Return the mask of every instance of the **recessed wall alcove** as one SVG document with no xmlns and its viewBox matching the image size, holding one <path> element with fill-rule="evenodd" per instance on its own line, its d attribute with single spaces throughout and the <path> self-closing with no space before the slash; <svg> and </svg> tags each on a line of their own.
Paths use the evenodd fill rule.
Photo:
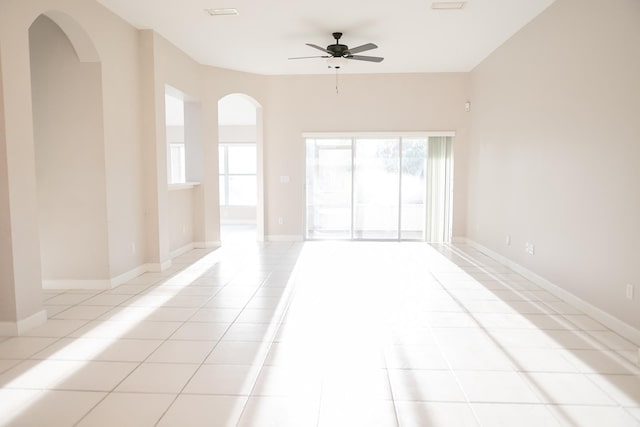
<svg viewBox="0 0 640 427">
<path fill-rule="evenodd" d="M 71 17 L 56 11 L 38 16 L 29 29 L 30 59 L 34 139 L 42 278 L 44 288 L 102 288 L 108 286 L 109 270 L 103 117 L 101 63 L 89 39 Z"/>
</svg>

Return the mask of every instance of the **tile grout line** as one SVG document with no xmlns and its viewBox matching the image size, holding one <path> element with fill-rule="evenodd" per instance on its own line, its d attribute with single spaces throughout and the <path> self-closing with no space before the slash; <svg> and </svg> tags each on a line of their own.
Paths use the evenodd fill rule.
<svg viewBox="0 0 640 427">
<path fill-rule="evenodd" d="M 383 347 L 382 352 L 384 364 L 385 365 L 384 369 L 386 376 L 387 382 L 391 396 L 391 401 L 397 426 L 400 427 L 400 419 L 397 408 L 395 396 L 390 378 L 386 352 L 385 352 Z"/>
<path fill-rule="evenodd" d="M 491 341 L 495 343 L 495 340 L 486 328 L 475 318 L 474 314 L 467 310 L 461 303 L 456 296 L 452 295 L 451 296 L 457 303 L 461 305 L 466 312 L 474 319 L 480 328 Z M 601 391 L 607 397 L 617 405 L 596 405 L 592 404 L 586 405 L 568 405 L 571 406 L 589 406 L 618 407 L 624 409 L 615 399 L 599 387 L 596 388 Z M 475 265 L 482 270 L 483 269 L 471 256 L 456 248 L 451 248 L 453 252 L 457 251 L 461 252 L 465 255 L 456 254 L 463 259 L 465 259 L 473 265 Z M 529 380 L 527 372 L 522 369 L 516 372 L 520 378 L 524 373 L 526 384 L 532 389 L 533 383 Z M 515 367 L 521 367 L 511 356 L 506 354 L 503 347 L 497 344 L 498 348 L 503 349 L 503 352 L 510 362 L 514 364 Z M 558 421 L 563 423 L 563 418 L 560 418 L 555 411 L 549 411 L 552 417 Z M 593 381 L 585 374 L 581 372 L 577 372 L 575 373 L 569 373 L 580 375 L 593 384 Z M 541 401 L 545 406 L 552 405 L 558 406 L 560 407 L 565 405 L 558 403 L 554 403 L 552 404 Z M 578 329 L 577 331 L 586 333 L 583 329 Z M 490 273 L 485 270 L 485 273 L 492 275 Z M 547 393 L 542 392 L 543 396 Z M 535 387 L 534 389 L 540 387 Z M 542 301 L 543 305 L 544 301 Z"/>
<path fill-rule="evenodd" d="M 260 284 L 251 295 L 251 296 L 240 310 L 238 314 L 236 315 L 220 338 L 210 351 L 207 354 L 193 373 L 187 380 L 181 389 L 159 418 L 155 425 L 158 425 L 177 400 L 180 395 L 182 395 L 188 385 L 202 367 L 213 352 L 222 341 L 232 325 L 236 324 L 237 319 L 240 317 L 246 308 L 257 293 L 264 285 L 268 279 L 272 276 L 273 272 L 269 271 L 266 276 L 262 280 Z M 249 393 L 244 404 L 238 420 L 240 419 L 248 402 L 250 395 Z M 230 279 L 216 294 L 229 285 L 233 279 Z M 268 351 L 267 351 L 264 356 L 266 358 Z M 259 369 L 257 378 L 259 375 L 260 371 Z"/>
<path fill-rule="evenodd" d="M 447 355 L 443 350 L 440 342 L 433 332 L 433 328 L 429 326 L 428 329 L 435 345 L 445 361 L 448 367 L 448 371 L 452 374 L 457 385 L 461 391 L 465 399 L 467 406 L 471 412 L 478 426 L 482 426 L 479 416 L 471 403 L 471 401 L 457 374 Z M 458 305 L 463 311 L 465 313 L 470 315 L 470 312 L 460 302 L 456 297 L 452 295 L 449 291 L 435 275 L 430 269 L 428 273 Z"/>
<path fill-rule="evenodd" d="M 293 287 L 289 290 L 285 300 L 285 306 L 281 313 L 279 321 L 273 334 L 267 345 L 266 350 L 262 356 L 262 360 L 257 371 L 256 378 L 250 390 L 244 405 L 238 417 L 238 424 L 245 413 L 247 406 L 262 372 L 265 366 L 264 363 L 268 357 L 274 344 L 279 332 L 283 325 L 282 321 L 286 316 L 298 290 L 296 265 L 289 273 L 288 281 L 292 281 Z M 318 423 L 319 421 L 319 417 L 320 405 L 318 405 Z M 288 288 L 285 285 L 285 290 Z"/>
<path fill-rule="evenodd" d="M 109 391 L 105 391 L 105 396 L 101 399 L 82 416 L 74 425 L 75 427 L 79 424 L 90 414 L 104 401 L 127 379 L 154 353 L 164 343 L 181 327 L 187 322 L 183 322 L 174 322 L 177 323 L 181 323 L 181 326 L 177 327 L 176 330 L 163 340 L 157 340 L 161 341 L 156 348 L 149 353 L 142 361 L 130 363 L 137 363 L 137 365 L 126 375 Z M 132 295 L 127 301 L 133 298 L 141 295 L 153 287 L 161 286 L 161 282 L 172 277 L 168 276 L 155 281 L 146 288 L 142 290 L 137 294 Z M 177 274 L 185 269 L 194 262 L 206 256 L 209 252 L 207 252 L 195 260 L 190 264 L 170 273 L 173 275 Z M 207 303 L 214 296 L 210 296 L 201 306 Z M 102 321 L 109 321 L 107 319 Z M 116 306 L 120 308 L 120 305 Z"/>
</svg>

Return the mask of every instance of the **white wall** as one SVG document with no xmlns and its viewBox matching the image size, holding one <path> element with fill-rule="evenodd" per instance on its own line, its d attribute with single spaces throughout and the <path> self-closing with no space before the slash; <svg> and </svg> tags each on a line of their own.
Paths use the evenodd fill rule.
<svg viewBox="0 0 640 427">
<path fill-rule="evenodd" d="M 35 21 L 30 30 L 31 66 L 37 184 L 38 190 L 40 243 L 43 280 L 103 280 L 109 278 L 109 262 L 108 258 L 104 146 L 103 141 L 101 77 L 100 63 L 80 63 L 72 46 L 60 28 L 48 18 L 42 16 Z"/>
<path fill-rule="evenodd" d="M 473 239 L 636 328 L 640 328 L 640 298 L 625 299 L 625 284 L 633 284 L 640 293 L 640 225 L 640 77 L 640 2 L 633 0 L 598 1 L 594 0 L 559 0 L 483 62 L 472 72 L 473 108 L 469 185 L 468 235 Z M 535 256 L 524 254 L 525 241 L 535 243 Z M 513 243 L 508 247 L 504 240 L 509 233 Z"/>
<path fill-rule="evenodd" d="M 256 143 L 256 134 L 257 130 L 255 125 L 219 125 L 219 142 L 224 143 Z"/>
</svg>

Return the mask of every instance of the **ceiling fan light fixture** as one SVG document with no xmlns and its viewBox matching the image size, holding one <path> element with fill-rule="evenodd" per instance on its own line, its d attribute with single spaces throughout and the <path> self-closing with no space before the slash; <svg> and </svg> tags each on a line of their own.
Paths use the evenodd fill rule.
<svg viewBox="0 0 640 427">
<path fill-rule="evenodd" d="M 458 10 L 463 9 L 466 3 L 466 1 L 456 2 L 446 1 L 442 1 L 444 2 L 432 2 L 431 7 L 432 9 L 437 10 Z"/>
<path fill-rule="evenodd" d="M 337 69 L 345 68 L 344 67 L 348 62 L 346 58 L 342 57 L 329 57 L 331 58 L 327 58 L 327 62 L 328 68 Z"/>
<path fill-rule="evenodd" d="M 209 14 L 211 16 L 228 16 L 239 15 L 239 13 L 237 9 L 233 8 L 215 8 L 211 9 L 205 9 L 205 12 Z"/>
</svg>

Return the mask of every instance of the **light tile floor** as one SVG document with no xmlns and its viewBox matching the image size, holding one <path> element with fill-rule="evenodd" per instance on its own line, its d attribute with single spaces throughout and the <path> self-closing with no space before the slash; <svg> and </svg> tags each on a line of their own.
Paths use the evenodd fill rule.
<svg viewBox="0 0 640 427">
<path fill-rule="evenodd" d="M 101 292 L 79 291 L 44 292 L 50 321 L 23 337 L 0 337 L 0 425 L 69 426 L 331 426 L 566 426 L 640 426 L 640 369 L 637 359 L 637 346 L 498 263 L 467 246 L 433 246 L 417 243 L 327 242 L 249 244 L 236 241 L 217 251 L 196 250 L 176 258 L 170 271 L 145 274 L 115 289 Z"/>
</svg>

